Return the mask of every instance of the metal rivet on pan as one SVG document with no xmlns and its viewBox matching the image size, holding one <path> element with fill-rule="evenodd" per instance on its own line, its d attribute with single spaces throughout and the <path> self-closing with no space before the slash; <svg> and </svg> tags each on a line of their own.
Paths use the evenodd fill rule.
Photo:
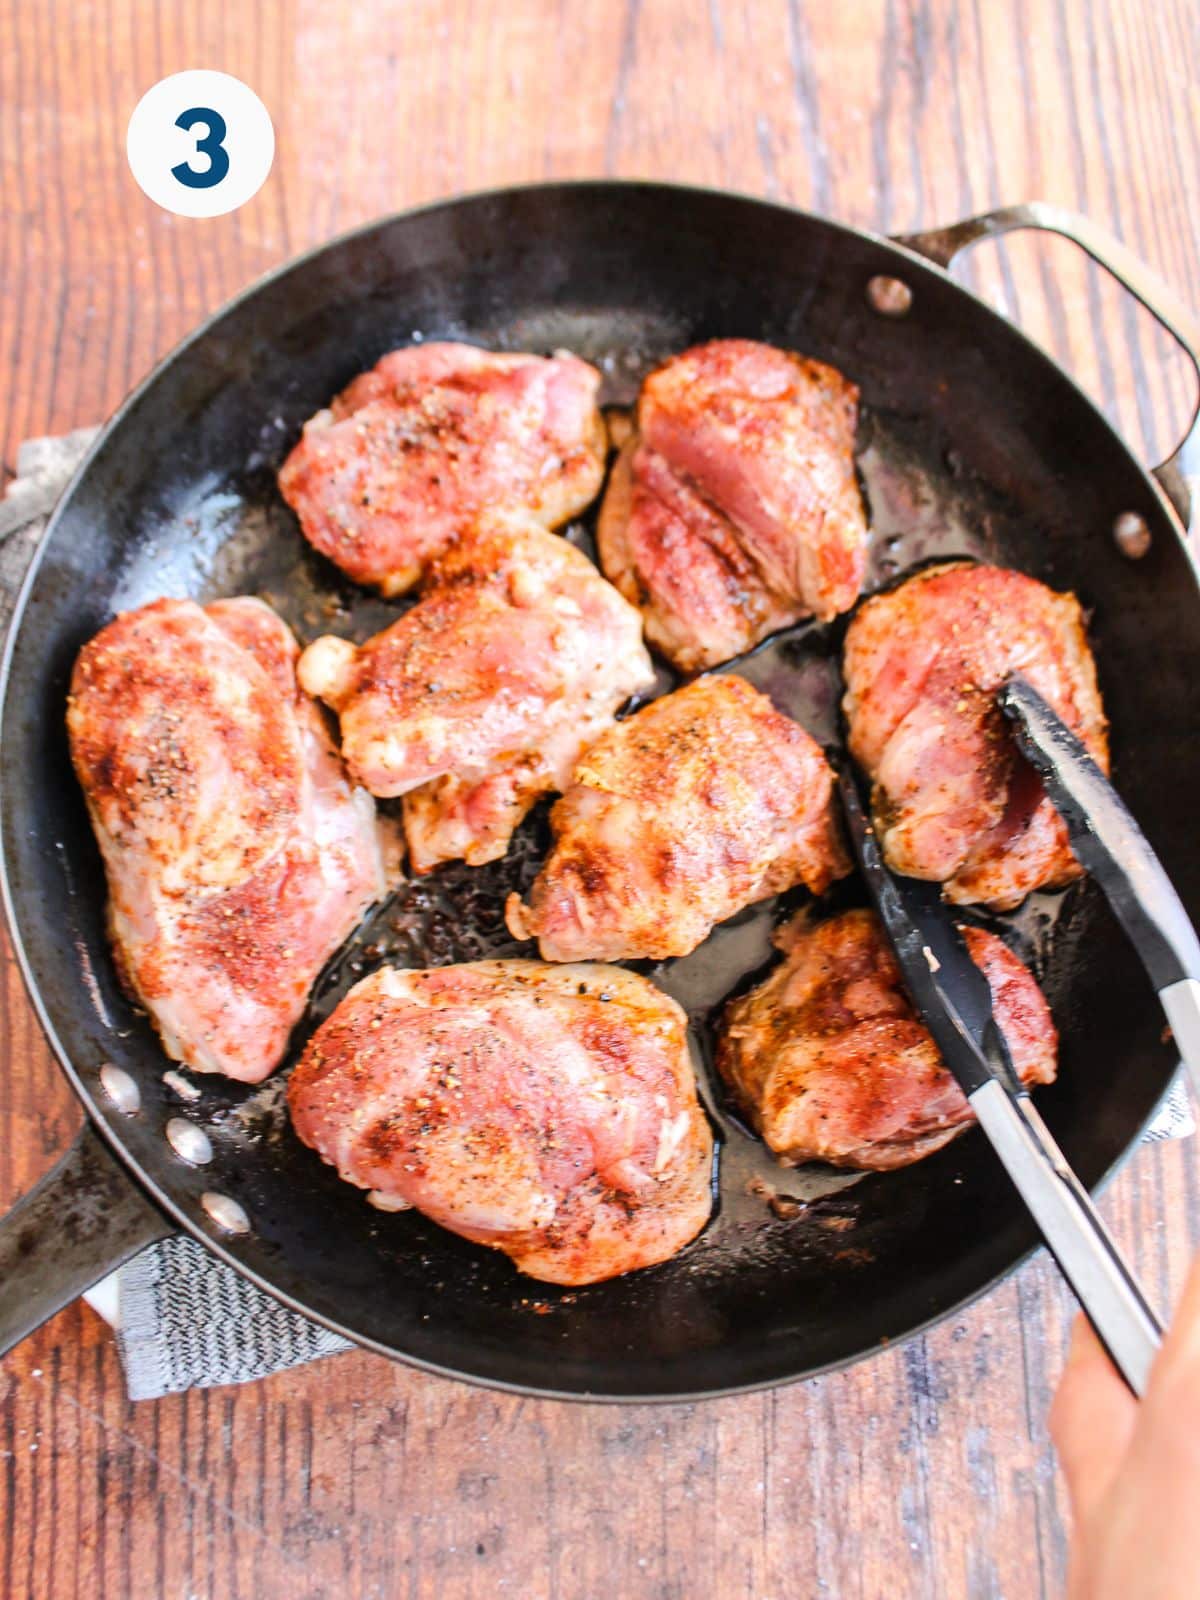
<svg viewBox="0 0 1200 1600">
<path fill-rule="evenodd" d="M 866 295 L 871 308 L 881 315 L 892 318 L 905 317 L 913 306 L 913 291 L 903 280 L 885 275 L 876 275 L 869 280 L 866 287 Z"/>
<path fill-rule="evenodd" d="M 211 1191 L 206 1191 L 201 1196 L 201 1204 L 211 1220 L 223 1231 L 234 1234 L 243 1234 L 250 1231 L 250 1220 L 245 1210 L 234 1198 Z"/>
<path fill-rule="evenodd" d="M 126 1115 L 132 1115 L 140 1109 L 141 1101 L 140 1090 L 136 1082 L 127 1072 L 111 1063 L 106 1062 L 100 1067 L 99 1076 L 101 1086 L 107 1096 L 117 1110 Z"/>
<path fill-rule="evenodd" d="M 1113 524 L 1113 537 L 1119 551 L 1131 560 L 1140 560 L 1148 553 L 1152 540 L 1150 529 L 1144 517 L 1136 512 L 1127 511 L 1118 515 Z"/>
<path fill-rule="evenodd" d="M 175 1117 L 168 1120 L 164 1130 L 167 1141 L 178 1156 L 193 1165 L 203 1165 L 212 1160 L 213 1150 L 208 1135 L 200 1127 L 184 1118 Z"/>
</svg>

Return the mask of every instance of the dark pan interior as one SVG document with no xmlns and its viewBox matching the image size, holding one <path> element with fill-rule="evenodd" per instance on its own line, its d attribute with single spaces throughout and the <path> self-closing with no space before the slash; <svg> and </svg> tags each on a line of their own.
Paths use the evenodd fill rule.
<svg viewBox="0 0 1200 1600">
<path fill-rule="evenodd" d="M 930 556 L 967 552 L 1008 563 L 1079 593 L 1088 607 L 1113 734 L 1117 780 L 1196 916 L 1200 911 L 1193 796 L 1200 791 L 1200 610 L 1194 573 L 1154 487 L 1098 414 L 1044 356 L 942 275 L 886 245 L 822 221 L 731 196 L 651 186 L 599 184 L 515 191 L 457 202 L 380 224 L 308 257 L 243 298 L 186 344 L 122 412 L 57 515 L 15 639 L 3 723 L 3 831 L 14 921 L 51 1036 L 89 1106 L 147 1183 L 195 1233 L 213 1237 L 198 1197 L 207 1188 L 234 1194 L 253 1219 L 249 1236 L 215 1241 L 237 1264 L 303 1309 L 380 1348 L 438 1369 L 537 1391 L 604 1396 L 687 1395 L 781 1381 L 850 1360 L 955 1308 L 1016 1262 L 1034 1237 L 992 1156 L 976 1133 L 910 1170 L 855 1180 L 826 1169 L 781 1172 L 705 1089 L 723 1133 L 719 1209 L 705 1235 L 669 1265 L 569 1294 L 520 1278 L 504 1258 L 462 1242 L 413 1215 L 379 1215 L 294 1140 L 281 1114 L 279 1080 L 255 1092 L 201 1079 L 198 1099 L 182 1100 L 148 1026 L 120 993 L 105 946 L 101 868 L 67 759 L 62 706 L 74 653 L 116 611 L 160 595 L 264 594 L 306 639 L 329 629 L 361 636 L 390 615 L 306 549 L 274 488 L 274 470 L 309 414 L 386 350 L 418 338 L 455 336 L 510 349 L 570 348 L 604 368 L 609 403 L 627 403 L 650 363 L 698 339 L 722 334 L 761 337 L 835 362 L 861 385 L 865 407 L 859 461 L 876 531 L 875 584 Z M 1041 1099 L 1049 1122 L 1086 1181 L 1095 1184 L 1135 1139 L 1176 1065 L 1152 992 L 1098 895 L 1083 886 L 993 921 L 1038 968 L 1063 1037 L 1060 1082 Z M 474 873 L 455 867 L 399 892 L 325 975 L 302 1034 L 372 962 L 438 962 L 514 951 L 499 917 L 505 891 L 531 876 L 546 824 L 535 816 L 509 860 Z M 774 905 L 736 918 L 688 960 L 646 969 L 692 1011 L 703 1063 L 713 1007 L 770 959 L 770 926 L 790 907 Z M 741 666 L 825 741 L 836 737 L 836 629 L 794 629 Z M 208 1169 L 186 1167 L 164 1143 L 163 1122 L 182 1112 L 209 1127 L 217 1154 Z M 863 291 L 873 273 L 900 271 L 915 290 L 911 315 L 890 321 L 869 310 Z M 122 1119 L 103 1098 L 96 1075 L 105 1060 L 127 1067 L 142 1087 L 141 1113 Z M 1155 533 L 1150 555 L 1133 565 L 1115 550 L 1109 529 L 1121 510 L 1141 511 Z"/>
</svg>

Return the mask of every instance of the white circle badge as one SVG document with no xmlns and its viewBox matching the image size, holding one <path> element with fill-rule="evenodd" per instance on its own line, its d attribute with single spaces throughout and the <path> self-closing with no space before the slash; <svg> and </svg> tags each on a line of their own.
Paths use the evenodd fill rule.
<svg viewBox="0 0 1200 1600">
<path fill-rule="evenodd" d="M 127 156 L 133 176 L 146 195 L 167 211 L 193 218 L 213 217 L 233 211 L 255 195 L 270 173 L 274 154 L 274 130 L 269 113 L 259 96 L 242 80 L 215 70 L 188 70 L 161 79 L 141 98 L 130 119 L 127 135 Z"/>
</svg>

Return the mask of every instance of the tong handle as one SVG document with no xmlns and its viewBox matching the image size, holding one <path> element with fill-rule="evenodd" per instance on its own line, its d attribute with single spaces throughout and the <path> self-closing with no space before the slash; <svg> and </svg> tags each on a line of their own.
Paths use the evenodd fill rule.
<svg viewBox="0 0 1200 1600">
<path fill-rule="evenodd" d="M 1200 1100 L 1200 979 L 1188 976 L 1159 990 L 1159 998 L 1168 1020 L 1174 1041 L 1190 1077 L 1195 1096 Z"/>
<path fill-rule="evenodd" d="M 1133 1271 L 1125 1261 L 1106 1226 L 1027 1094 L 1013 1096 L 995 1079 L 969 1096 L 973 1109 L 1077 1299 L 1121 1376 L 1136 1397 L 1143 1397 L 1151 1368 L 1164 1331 Z"/>
</svg>

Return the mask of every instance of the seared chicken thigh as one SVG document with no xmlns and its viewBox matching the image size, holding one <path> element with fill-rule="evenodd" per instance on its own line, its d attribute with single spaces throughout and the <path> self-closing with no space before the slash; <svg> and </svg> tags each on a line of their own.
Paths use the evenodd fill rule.
<svg viewBox="0 0 1200 1600">
<path fill-rule="evenodd" d="M 525 519 L 489 520 L 435 563 L 429 587 L 414 607 L 360 649 L 342 639 L 321 638 L 304 653 L 299 668 L 303 687 L 326 700 L 340 715 L 343 756 L 353 776 L 378 796 L 405 796 L 404 813 L 412 867 L 420 873 L 454 857 L 478 864 L 503 856 L 513 831 L 540 794 L 563 787 L 583 748 L 611 724 L 617 707 L 654 678 L 642 641 L 640 618 L 578 549 Z"/>
<path fill-rule="evenodd" d="M 853 462 L 858 392 L 833 368 L 751 340 L 725 339 L 703 344 L 669 360 L 646 379 L 637 406 L 635 430 L 620 452 L 601 511 L 598 534 L 603 569 L 629 599 L 644 608 L 647 638 L 683 671 L 703 669 L 742 653 L 772 632 L 810 614 L 827 621 L 850 608 L 859 594 L 866 567 L 867 527 Z"/>
<path fill-rule="evenodd" d="M 947 900 L 1011 910 L 1036 888 L 1063 886 L 1080 874 L 1063 824 L 1035 774 L 1019 755 L 994 696 L 1013 673 L 1023 674 L 1081 739 L 1104 771 L 1108 769 L 1106 722 L 1079 602 L 1019 573 L 984 565 L 959 563 L 926 569 L 894 589 L 865 601 L 848 629 L 843 657 L 850 750 L 874 781 L 873 810 L 887 862 L 901 874 L 943 882 Z"/>
<path fill-rule="evenodd" d="M 553 967 L 527 961 L 487 961 L 418 972 L 383 968 L 356 985 L 312 1038 L 288 1084 L 289 1107 L 295 1131 L 349 1182 L 375 1192 L 383 1205 L 414 1206 L 455 1233 L 506 1252 L 523 1273 L 556 1284 L 587 1284 L 664 1261 L 696 1236 L 710 1214 L 712 1139 L 697 1099 L 682 1010 L 645 979 L 620 969 L 602 966 Z"/>
<path fill-rule="evenodd" d="M 240 597 L 201 608 L 188 600 L 161 600 L 118 617 L 83 648 L 74 668 L 67 717 L 72 756 L 107 868 L 109 931 L 122 980 L 149 1013 L 168 1054 L 195 1069 L 255 1083 L 277 1066 L 318 971 L 385 887 L 372 799 L 347 781 L 318 710 L 296 687 L 296 644 L 285 624 L 260 601 Z"/>
<path fill-rule="evenodd" d="M 524 905 L 512 895 L 505 915 L 515 937 L 538 939 L 541 956 L 551 960 L 661 958 L 684 955 L 699 945 L 715 924 L 747 905 L 803 882 L 816 894 L 849 870 L 831 805 L 832 773 L 820 749 L 808 734 L 742 678 L 707 676 L 650 704 L 610 730 L 585 752 L 551 817 L 556 842 Z"/>
<path fill-rule="evenodd" d="M 854 910 L 812 926 L 803 913 L 776 936 L 787 958 L 761 986 L 728 1005 L 718 1045 L 717 1065 L 751 1121 L 784 1165 L 820 1160 L 839 1166 L 884 1170 L 907 1165 L 940 1148 L 974 1122 L 974 1114 L 909 1001 L 884 931 L 874 911 Z M 969 954 L 988 979 L 996 1018 L 1022 1082 L 1029 1086 L 1054 1080 L 1057 1036 L 1046 1002 L 1031 974 L 999 938 L 970 926 L 963 930 Z"/>
<path fill-rule="evenodd" d="M 279 486 L 310 542 L 355 580 L 396 596 L 414 585 L 430 561 L 448 548 L 483 511 L 519 511 L 548 528 L 557 527 L 587 506 L 599 490 L 605 466 L 606 432 L 596 402 L 601 374 L 575 357 L 492 353 L 464 344 L 432 343 L 396 350 L 362 375 L 311 420 L 279 473 Z"/>
</svg>

